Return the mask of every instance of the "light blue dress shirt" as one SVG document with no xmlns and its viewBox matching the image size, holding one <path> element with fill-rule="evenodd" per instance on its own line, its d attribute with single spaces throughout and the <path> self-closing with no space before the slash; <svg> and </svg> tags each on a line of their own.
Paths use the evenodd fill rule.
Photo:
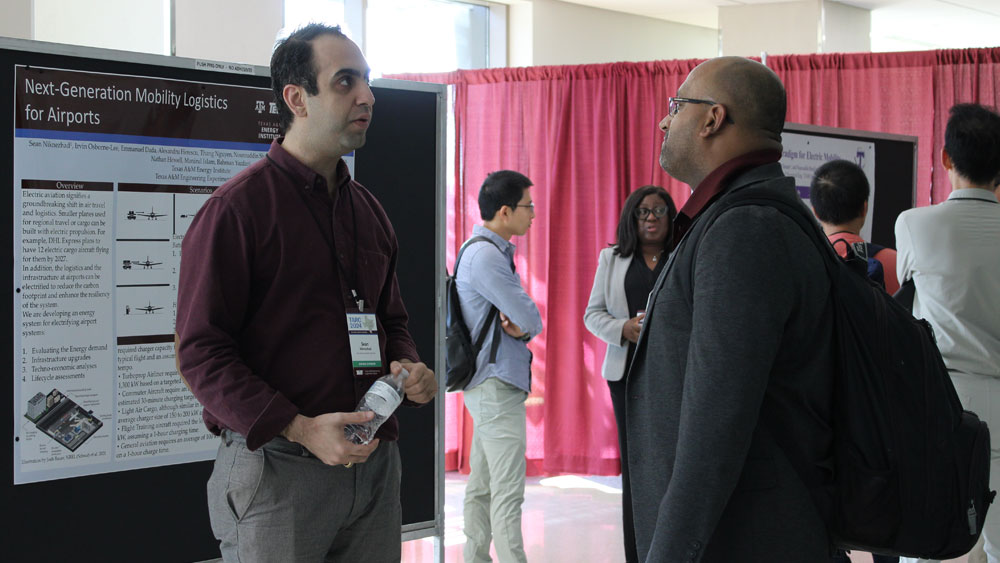
<svg viewBox="0 0 1000 563">
<path fill-rule="evenodd" d="M 456 282 L 464 319 L 474 341 L 478 337 L 492 304 L 523 331 L 534 337 L 542 331 L 542 320 L 537 306 L 523 288 L 519 277 L 511 268 L 516 246 L 484 226 L 476 225 L 473 230 L 473 236 L 484 236 L 493 241 L 496 246 L 485 241 L 476 242 L 465 249 L 456 274 Z M 477 371 L 466 389 L 474 388 L 490 377 L 495 377 L 525 391 L 530 391 L 530 367 L 531 355 L 525 342 L 511 337 L 501 330 L 500 341 L 495 363 L 489 363 L 490 351 L 492 343 L 492 332 L 488 334 L 477 358 Z M 493 330 L 492 325 L 485 330 Z"/>
</svg>

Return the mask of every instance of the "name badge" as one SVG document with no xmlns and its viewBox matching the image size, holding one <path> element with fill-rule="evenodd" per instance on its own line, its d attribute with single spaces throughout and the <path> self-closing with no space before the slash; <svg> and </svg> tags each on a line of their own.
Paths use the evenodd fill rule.
<svg viewBox="0 0 1000 563">
<path fill-rule="evenodd" d="M 355 376 L 361 376 L 382 375 L 383 370 L 381 360 L 376 317 L 374 313 L 348 312 L 347 319 L 350 348 Z"/>
</svg>

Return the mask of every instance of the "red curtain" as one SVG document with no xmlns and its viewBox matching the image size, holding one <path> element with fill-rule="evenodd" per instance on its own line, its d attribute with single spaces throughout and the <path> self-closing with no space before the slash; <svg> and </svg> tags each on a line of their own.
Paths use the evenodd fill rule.
<svg viewBox="0 0 1000 563">
<path fill-rule="evenodd" d="M 518 272 L 541 311 L 546 330 L 529 345 L 534 353 L 533 388 L 527 403 L 528 475 L 564 473 L 617 474 L 620 469 L 615 426 L 606 384 L 599 374 L 606 346 L 584 329 L 582 318 L 593 280 L 599 250 L 612 242 L 622 204 L 629 191 L 646 184 L 663 185 L 681 207 L 691 189 L 667 176 L 657 164 L 662 135 L 656 125 L 666 112 L 666 102 L 700 60 L 494 69 L 427 75 L 396 75 L 389 77 L 455 85 L 455 188 L 449 192 L 447 263 L 451 266 L 459 246 L 479 220 L 477 191 L 487 173 L 501 169 L 517 169 L 533 180 L 537 219 L 525 237 L 516 237 Z M 789 96 L 788 121 L 918 136 L 918 206 L 945 200 L 950 188 L 937 162 L 949 106 L 959 102 L 975 102 L 1000 107 L 1000 48 L 902 53 L 769 56 L 766 63 L 784 80 Z M 473 425 L 457 393 L 446 396 L 446 459 L 448 468 L 468 472 L 468 447 Z"/>
<path fill-rule="evenodd" d="M 939 162 L 948 110 L 952 105 L 962 102 L 974 102 L 997 107 L 1000 103 L 1000 48 L 953 50 L 898 53 L 768 56 L 767 63 L 779 76 L 787 88 L 789 100 L 787 121 L 906 135 L 919 136 L 917 172 L 917 206 L 923 206 L 945 200 L 950 192 L 947 177 Z"/>
</svg>

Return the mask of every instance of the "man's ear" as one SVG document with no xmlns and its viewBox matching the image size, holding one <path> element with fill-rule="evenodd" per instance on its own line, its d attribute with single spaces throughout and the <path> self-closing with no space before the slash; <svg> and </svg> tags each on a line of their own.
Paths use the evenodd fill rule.
<svg viewBox="0 0 1000 563">
<path fill-rule="evenodd" d="M 716 104 L 709 107 L 704 119 L 700 132 L 700 136 L 707 137 L 718 133 L 726 117 L 726 108 L 721 104 Z"/>
<path fill-rule="evenodd" d="M 505 223 L 510 217 L 512 213 L 511 206 L 504 205 L 497 211 L 497 216 Z"/>
<path fill-rule="evenodd" d="M 950 170 L 954 168 L 953 162 L 950 156 L 945 148 L 941 148 L 941 161 L 943 166 L 946 170 Z"/>
<path fill-rule="evenodd" d="M 293 114 L 297 117 L 303 117 L 307 116 L 307 111 L 305 101 L 305 94 L 304 90 L 301 86 L 293 84 L 286 84 L 282 91 L 282 97 L 284 102 Z"/>
</svg>

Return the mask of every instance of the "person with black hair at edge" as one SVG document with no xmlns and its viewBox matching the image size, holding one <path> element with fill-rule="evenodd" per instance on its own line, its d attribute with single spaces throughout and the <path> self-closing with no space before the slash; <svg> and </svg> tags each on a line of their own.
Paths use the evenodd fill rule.
<svg viewBox="0 0 1000 563">
<path fill-rule="evenodd" d="M 491 562 L 490 547 L 492 541 L 500 563 L 526 562 L 521 524 L 526 472 L 526 400 L 530 391 L 532 354 L 526 344 L 543 329 L 539 309 L 524 288 L 514 266 L 515 247 L 510 238 L 526 235 L 536 214 L 531 194 L 532 182 L 521 173 L 509 169 L 490 173 L 481 186 L 478 201 L 483 224 L 474 226 L 472 236 L 466 242 L 455 275 L 463 319 L 475 341 L 482 331 L 489 331 L 476 360 L 476 371 L 463 391 L 463 401 L 475 423 L 469 457 L 470 473 L 466 488 L 463 510 L 465 542 L 463 553 L 465 563 Z M 488 323 L 493 306 L 498 312 Z"/>
<path fill-rule="evenodd" d="M 398 421 L 390 416 L 367 446 L 346 439 L 344 425 L 369 421 L 373 412 L 352 412 L 372 383 L 387 372 L 409 371 L 403 388 L 409 405 L 428 403 L 438 392 L 434 373 L 418 360 L 396 276 L 397 237 L 378 199 L 351 178 L 343 156 L 364 145 L 375 101 L 368 83 L 369 68 L 359 48 L 337 28 L 312 23 L 276 44 L 270 68 L 283 136 L 272 143 L 267 155 L 218 188 L 196 215 L 184 239 L 177 305 L 178 365 L 183 378 L 204 408 L 203 420 L 222 439 L 207 488 L 210 519 L 224 562 L 350 561 L 399 562 L 401 555 L 400 455 L 397 447 Z"/>
<path fill-rule="evenodd" d="M 925 319 L 931 324 L 937 344 L 963 407 L 978 414 L 990 427 L 991 451 L 990 489 L 1000 489 L 1000 203 L 994 191 L 1000 172 L 1000 117 L 995 110 L 976 104 L 958 104 L 951 108 L 940 157 L 952 189 L 947 200 L 936 205 L 903 211 L 896 220 L 897 270 L 901 284 L 911 280 L 915 287 L 912 312 L 915 317 Z M 983 534 L 986 559 L 991 563 L 1000 563 L 1000 510 L 995 505 L 987 513 Z M 926 562 L 931 560 L 901 558 L 905 562 Z M 977 548 L 968 560 L 973 563 Z"/>
<path fill-rule="evenodd" d="M 853 162 L 845 160 L 833 160 L 823 164 L 815 171 L 811 182 L 809 199 L 814 212 L 830 242 L 842 258 L 847 256 L 848 251 L 860 246 L 865 249 L 864 256 L 869 259 L 869 276 L 879 282 L 890 296 L 899 290 L 899 283 L 896 276 L 896 250 L 865 242 L 860 235 L 868 214 L 868 202 L 871 190 L 868 180 L 862 168 Z M 877 277 L 873 276 L 872 260 L 878 261 Z"/>
</svg>

